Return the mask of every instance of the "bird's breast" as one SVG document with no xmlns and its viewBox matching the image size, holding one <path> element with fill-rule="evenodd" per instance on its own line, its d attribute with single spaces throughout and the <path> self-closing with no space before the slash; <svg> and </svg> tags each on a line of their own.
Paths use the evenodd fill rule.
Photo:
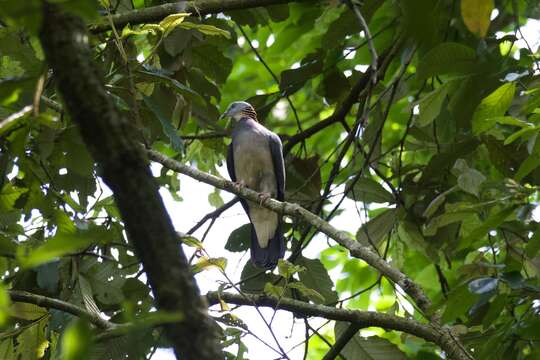
<svg viewBox="0 0 540 360">
<path fill-rule="evenodd" d="M 268 140 L 264 133 L 256 131 L 247 130 L 239 133 L 235 138 L 233 145 L 235 172 L 238 181 L 242 181 L 250 188 L 256 191 L 274 193 L 275 189 L 269 188 L 267 178 L 275 178 L 273 164 Z"/>
</svg>

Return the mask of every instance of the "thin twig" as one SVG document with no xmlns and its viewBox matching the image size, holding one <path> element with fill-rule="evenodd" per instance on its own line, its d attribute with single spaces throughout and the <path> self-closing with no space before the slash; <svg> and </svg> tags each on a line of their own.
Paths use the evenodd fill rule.
<svg viewBox="0 0 540 360">
<path fill-rule="evenodd" d="M 368 43 L 368 47 L 370 51 L 372 59 L 371 60 L 372 78 L 372 83 L 374 86 L 377 82 L 377 71 L 378 57 L 373 41 L 368 25 L 362 14 L 360 10 L 352 0 L 346 0 L 347 4 L 353 11 L 358 19 L 359 22 L 364 31 L 366 39 Z"/>
</svg>

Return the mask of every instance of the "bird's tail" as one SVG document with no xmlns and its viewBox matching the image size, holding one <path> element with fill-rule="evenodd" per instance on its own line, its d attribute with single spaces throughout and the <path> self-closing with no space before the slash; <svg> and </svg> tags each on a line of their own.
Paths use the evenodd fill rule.
<svg viewBox="0 0 540 360">
<path fill-rule="evenodd" d="M 253 224 L 251 227 L 251 260 L 255 266 L 266 269 L 273 269 L 277 264 L 279 259 L 284 258 L 285 248 L 285 243 L 282 228 L 282 223 L 279 219 L 273 238 L 269 242 L 266 248 L 259 247 L 259 243 Z"/>
</svg>

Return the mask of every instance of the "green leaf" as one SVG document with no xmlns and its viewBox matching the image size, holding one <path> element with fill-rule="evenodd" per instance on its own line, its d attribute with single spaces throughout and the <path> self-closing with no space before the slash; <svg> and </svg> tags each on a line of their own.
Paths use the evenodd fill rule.
<svg viewBox="0 0 540 360">
<path fill-rule="evenodd" d="M 224 205 L 224 202 L 220 194 L 220 190 L 216 188 L 213 192 L 208 195 L 208 198 L 209 204 L 215 208 L 218 208 Z"/>
<path fill-rule="evenodd" d="M 425 236 L 432 236 L 436 235 L 438 229 L 447 225 L 457 222 L 461 222 L 465 220 L 475 214 L 474 212 L 470 211 L 464 211 L 460 212 L 447 212 L 435 217 L 424 227 L 423 232 Z"/>
<path fill-rule="evenodd" d="M 225 245 L 225 249 L 232 252 L 241 252 L 249 249 L 251 241 L 251 224 L 245 224 L 240 227 L 232 231 Z"/>
<path fill-rule="evenodd" d="M 506 145 L 510 144 L 521 137 L 524 137 L 529 138 L 532 136 L 537 135 L 540 128 L 540 127 L 527 127 L 523 128 L 512 134 L 506 138 L 503 144 Z"/>
<path fill-rule="evenodd" d="M 202 271 L 212 267 L 216 267 L 222 271 L 224 272 L 226 268 L 227 264 L 227 259 L 223 257 L 215 258 L 201 257 L 198 262 L 194 265 L 192 266 L 192 270 L 194 274 L 196 274 Z"/>
<path fill-rule="evenodd" d="M 338 298 L 336 291 L 332 289 L 334 285 L 326 269 L 319 259 L 310 259 L 303 257 L 299 257 L 295 264 L 305 267 L 306 270 L 299 273 L 299 279 L 307 288 L 315 290 L 315 291 L 323 296 L 325 305 L 337 302 Z"/>
<path fill-rule="evenodd" d="M 176 233 L 178 234 L 180 239 L 183 244 L 197 249 L 200 250 L 204 249 L 204 246 L 202 242 L 196 238 L 192 236 L 186 235 L 180 233 Z"/>
<path fill-rule="evenodd" d="M 446 200 L 446 193 L 441 193 L 432 200 L 428 205 L 424 211 L 422 215 L 425 218 L 431 218 L 439 208 Z"/>
<path fill-rule="evenodd" d="M 305 267 L 298 265 L 293 264 L 288 261 L 284 259 L 279 259 L 278 262 L 278 271 L 279 275 L 286 279 L 287 279 L 291 278 L 294 274 L 299 273 L 306 270 Z"/>
<path fill-rule="evenodd" d="M 4 284 L 0 283 L 0 326 L 4 326 L 9 318 L 10 314 L 11 300 L 6 288 L 5 288 Z M 0 350 L 0 357 L 2 353 Z"/>
<path fill-rule="evenodd" d="M 17 257 L 22 267 L 26 268 L 33 267 L 45 263 L 62 256 L 68 254 L 83 250 L 90 245 L 99 243 L 102 239 L 104 229 L 97 228 L 96 229 L 84 231 L 85 230 L 80 230 L 75 233 L 66 233 L 58 231 L 56 235 L 49 239 L 42 245 L 25 253 L 22 247 L 19 247 L 17 253 Z"/>
<path fill-rule="evenodd" d="M 386 339 L 375 336 L 365 338 L 356 333 L 340 352 L 346 359 L 358 359 L 381 360 L 404 360 L 408 358 L 398 347 Z M 335 323 L 334 331 L 336 342 L 350 326 L 350 323 L 340 321 Z"/>
<path fill-rule="evenodd" d="M 198 24 L 187 22 L 185 22 L 179 25 L 179 26 L 186 29 L 191 30 L 189 29 L 194 29 L 206 35 L 215 36 L 222 36 L 228 39 L 232 38 L 231 37 L 230 33 L 227 31 L 211 25 L 205 24 Z"/>
<path fill-rule="evenodd" d="M 185 18 L 191 14 L 189 13 L 175 13 L 177 14 L 172 14 L 167 16 L 162 20 L 160 21 L 159 26 L 163 29 L 164 33 L 164 36 L 166 36 L 175 28 L 180 25 L 181 25 Z"/>
<path fill-rule="evenodd" d="M 467 284 L 464 284 L 454 289 L 449 293 L 448 298 L 444 312 L 442 316 L 441 321 L 443 324 L 451 322 L 463 315 L 477 302 L 479 296 L 475 294 L 470 292 Z"/>
<path fill-rule="evenodd" d="M 84 360 L 89 359 L 92 338 L 93 338 L 89 324 L 83 320 L 79 319 L 72 322 L 65 331 L 62 338 L 62 360 Z"/>
<path fill-rule="evenodd" d="M 537 227 L 536 231 L 535 231 L 533 236 L 531 237 L 527 243 L 525 250 L 526 255 L 531 259 L 533 259 L 536 255 L 540 249 L 540 227 Z"/>
<path fill-rule="evenodd" d="M 500 318 L 508 301 L 508 294 L 502 294 L 498 296 L 490 303 L 488 311 L 484 317 L 482 321 L 482 325 L 487 329 L 493 322 Z"/>
<path fill-rule="evenodd" d="M 421 80 L 434 76 L 442 74 L 467 73 L 471 72 L 476 59 L 476 54 L 475 50 L 467 46 L 457 43 L 448 42 L 439 44 L 432 49 L 421 58 L 417 70 L 417 77 Z"/>
<path fill-rule="evenodd" d="M 482 100 L 480 104 L 476 108 L 473 115 L 472 122 L 473 133 L 478 134 L 484 131 L 484 129 L 489 129 L 490 125 L 495 121 L 494 118 L 503 116 L 512 102 L 515 92 L 515 83 L 505 83 L 498 88 Z"/>
<path fill-rule="evenodd" d="M 231 71 L 233 66 L 232 60 L 227 57 L 217 48 L 207 43 L 203 43 L 203 44 L 191 47 L 192 55 L 192 60 L 194 64 L 205 73 L 205 75 L 217 83 L 221 84 L 225 82 Z"/>
<path fill-rule="evenodd" d="M 487 179 L 483 174 L 476 170 L 468 167 L 468 170 L 461 174 L 458 178 L 458 184 L 459 188 L 478 197 L 482 183 Z"/>
<path fill-rule="evenodd" d="M 367 203 L 394 203 L 394 199 L 393 195 L 384 188 L 381 184 L 370 178 L 361 177 L 355 184 L 353 188 L 346 196 L 356 201 L 359 201 Z M 348 182 L 347 187 L 350 186 Z"/>
<path fill-rule="evenodd" d="M 275 285 L 271 284 L 273 283 L 266 283 L 264 287 L 264 292 L 267 296 L 279 298 L 283 297 L 285 293 L 285 289 L 283 286 Z"/>
<path fill-rule="evenodd" d="M 314 302 L 314 303 L 321 304 L 325 303 L 325 298 L 319 293 L 316 290 L 306 287 L 303 283 L 299 282 L 292 282 L 287 285 L 288 288 L 295 289 L 299 291 L 302 295 L 306 297 L 310 300 Z"/>
<path fill-rule="evenodd" d="M 9 257 L 14 255 L 16 251 L 17 247 L 17 245 L 14 241 L 0 233 L 0 256 L 2 256 Z M 6 216 L 7 215 L 3 212 L 2 211 L 2 216 Z M 19 219 L 19 216 L 18 215 L 16 221 L 20 220 Z"/>
<path fill-rule="evenodd" d="M 144 101 L 148 107 L 156 116 L 160 122 L 162 126 L 164 132 L 169 139 L 174 150 L 179 152 L 183 152 L 183 143 L 175 128 L 173 127 L 169 118 L 165 116 L 165 115 L 156 103 L 152 99 L 148 97 L 144 97 Z"/>
<path fill-rule="evenodd" d="M 281 73 L 280 90 L 288 95 L 289 95 L 295 92 L 305 84 L 309 80 L 314 77 L 319 75 L 323 67 L 323 63 L 320 59 L 318 54 L 314 53 L 306 56 L 302 61 L 302 65 L 298 68 L 285 70 Z"/>
<path fill-rule="evenodd" d="M 12 317 L 19 319 L 28 320 L 30 321 L 39 319 L 48 314 L 47 309 L 30 303 L 14 302 L 10 308 L 10 313 Z"/>
<path fill-rule="evenodd" d="M 380 243 L 392 230 L 397 221 L 397 208 L 386 210 L 370 220 L 357 230 L 356 237 L 358 242 L 365 246 L 373 246 L 377 247 Z"/>
<path fill-rule="evenodd" d="M 422 127 L 426 126 L 432 123 L 434 119 L 438 116 L 441 110 L 442 105 L 447 95 L 447 86 L 441 86 L 436 89 L 422 98 L 418 103 L 419 107 L 419 114 L 415 122 L 417 126 Z"/>
<path fill-rule="evenodd" d="M 493 213 L 478 227 L 473 230 L 468 236 L 461 239 L 457 248 L 457 250 L 462 250 L 469 247 L 473 242 L 478 240 L 485 236 L 488 231 L 496 229 L 500 225 L 511 215 L 512 215 L 515 209 L 514 207 L 508 207 L 497 212 Z"/>
<path fill-rule="evenodd" d="M 400 221 L 398 228 L 398 235 L 400 239 L 410 246 L 423 248 L 425 245 L 425 240 L 417 225 L 409 221 Z"/>
<path fill-rule="evenodd" d="M 0 210 L 6 211 L 12 209 L 15 203 L 19 197 L 28 191 L 28 189 L 24 188 L 17 187 L 11 184 L 12 183 L 7 183 L 0 192 Z"/>
<path fill-rule="evenodd" d="M 494 0 L 461 0 L 461 14 L 465 24 L 470 31 L 482 39 L 486 36 L 490 23 L 490 19 L 491 13 L 494 7 Z"/>
<path fill-rule="evenodd" d="M 319 164 L 319 157 L 315 156 L 303 159 L 295 156 L 291 156 L 286 159 L 285 170 L 286 168 L 286 197 L 289 201 L 297 203 L 308 208 L 319 198 L 322 184 L 321 175 Z"/>
<path fill-rule="evenodd" d="M 490 117 L 485 119 L 481 121 L 473 122 L 472 126 L 473 132 L 476 135 L 480 134 L 489 130 L 494 127 L 496 123 L 507 125 L 518 126 L 523 128 L 532 126 L 531 124 L 516 118 L 509 116 L 496 116 L 494 117 Z"/>
<path fill-rule="evenodd" d="M 540 154 L 533 154 L 529 156 L 521 163 L 521 164 L 519 168 L 514 177 L 517 181 L 520 181 L 534 170 L 540 166 Z"/>
<path fill-rule="evenodd" d="M 46 329 L 48 322 L 48 317 L 44 316 L 41 320 L 32 323 L 23 330 L 16 340 L 19 344 L 23 344 L 23 346 L 16 346 L 17 355 L 16 359 L 27 360 L 41 359 L 45 356 L 45 352 L 49 345 L 46 335 Z"/>
<path fill-rule="evenodd" d="M 249 260 L 244 267 L 241 274 L 241 280 L 240 289 L 245 292 L 252 293 L 262 293 L 264 289 L 266 283 L 275 283 L 281 279 L 281 277 L 270 273 L 266 273 L 266 271 L 256 267 Z"/>
<path fill-rule="evenodd" d="M 121 303 L 124 299 L 124 295 L 122 292 L 122 288 L 126 280 L 122 273 L 122 270 L 118 269 L 116 263 L 110 262 L 100 263 L 96 261 L 84 263 L 81 271 L 92 286 L 93 297 L 101 304 L 110 305 L 116 305 Z"/>
</svg>

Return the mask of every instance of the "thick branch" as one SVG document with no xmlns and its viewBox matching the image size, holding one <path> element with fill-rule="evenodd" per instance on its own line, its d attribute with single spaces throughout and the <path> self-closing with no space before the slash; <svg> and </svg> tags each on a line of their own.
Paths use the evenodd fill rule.
<svg viewBox="0 0 540 360">
<path fill-rule="evenodd" d="M 331 238 L 350 251 L 352 256 L 362 259 L 378 270 L 385 276 L 400 286 L 413 299 L 420 309 L 426 313 L 431 303 L 418 285 L 398 270 L 393 267 L 371 250 L 349 237 L 347 233 L 340 231 L 314 214 L 296 204 L 286 202 L 282 202 L 272 199 L 268 199 L 261 204 L 267 208 L 276 212 L 300 218 L 307 222 Z M 172 170 L 186 175 L 220 189 L 228 191 L 248 200 L 256 202 L 260 202 L 260 198 L 258 193 L 248 188 L 239 188 L 232 182 L 203 172 L 174 160 L 169 158 L 158 152 L 153 150 L 147 150 L 149 158 Z"/>
<path fill-rule="evenodd" d="M 185 317 L 184 321 L 167 325 L 166 331 L 178 358 L 189 359 L 216 359 L 222 357 L 213 324 L 208 316 L 206 303 L 201 297 L 184 253 L 178 244 L 176 234 L 158 191 L 158 187 L 149 169 L 147 160 L 139 145 L 135 141 L 130 124 L 116 109 L 112 99 L 104 87 L 101 74 L 93 62 L 85 25 L 80 19 L 61 12 L 52 5 L 45 2 L 43 24 L 40 36 L 48 63 L 53 70 L 59 90 L 65 100 L 66 108 L 74 122 L 78 125 L 83 139 L 98 164 L 101 176 L 112 190 L 129 238 L 141 260 L 156 299 L 156 307 L 163 310 L 182 313 Z"/>
<path fill-rule="evenodd" d="M 12 301 L 34 304 L 38 306 L 59 310 L 86 319 L 100 329 L 112 329 L 116 327 L 116 324 L 110 322 L 102 318 L 98 315 L 78 306 L 57 299 L 31 293 L 25 291 L 13 290 L 9 290 L 8 292 Z"/>
<path fill-rule="evenodd" d="M 349 322 L 358 325 L 358 328 L 375 327 L 380 327 L 389 330 L 393 330 L 405 332 L 427 340 L 436 344 L 442 348 L 450 358 L 469 360 L 471 358 L 465 353 L 463 354 L 459 351 L 460 347 L 456 345 L 456 340 L 450 335 L 448 331 L 429 324 L 423 324 L 415 320 L 402 318 L 392 315 L 370 311 L 361 311 L 337 308 L 321 305 L 312 304 L 288 298 L 277 299 L 262 295 L 240 294 L 209 292 L 206 296 L 211 305 L 217 304 L 220 299 L 228 303 L 239 305 L 269 307 L 289 311 L 300 317 L 320 317 L 332 320 Z"/>
<path fill-rule="evenodd" d="M 134 10 L 111 16 L 111 19 L 117 29 L 129 24 L 133 25 L 142 23 L 157 22 L 169 15 L 181 12 L 189 12 L 196 16 L 203 16 L 209 14 L 215 14 L 227 11 L 244 9 L 297 2 L 307 0 L 206 0 L 198 0 L 194 1 L 182 1 Z M 103 17 L 99 22 L 91 27 L 92 32 L 97 33 L 110 30 L 110 22 L 107 17 Z"/>
</svg>

